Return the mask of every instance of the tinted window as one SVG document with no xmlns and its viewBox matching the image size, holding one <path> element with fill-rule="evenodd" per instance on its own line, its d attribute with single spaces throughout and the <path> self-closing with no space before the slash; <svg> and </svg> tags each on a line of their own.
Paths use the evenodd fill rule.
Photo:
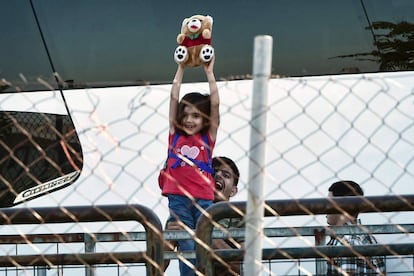
<svg viewBox="0 0 414 276">
<path fill-rule="evenodd" d="M 336 74 L 351 72 L 365 72 L 413 70 L 413 63 L 414 2 L 410 0 L 366 0 L 340 1 L 322 0 L 308 1 L 274 0 L 252 1 L 211 1 L 207 3 L 198 1 L 138 1 L 132 0 L 114 1 L 91 0 L 87 1 L 33 1 L 8 1 L 2 5 L 0 24 L 4 26 L 0 48 L 2 55 L 0 79 L 4 78 L 11 87 L 1 86 L 4 91 L 32 90 L 58 88 L 53 72 L 58 72 L 56 78 L 63 88 L 80 87 L 96 87 L 169 83 L 176 66 L 173 60 L 173 54 L 182 19 L 197 13 L 212 15 L 214 19 L 213 32 L 213 43 L 217 57 L 216 76 L 223 79 L 244 78 L 251 73 L 253 40 L 256 35 L 268 34 L 274 37 L 273 73 L 284 76 L 302 76 Z M 186 73 L 185 82 L 206 80 L 201 68 L 197 68 Z"/>
<path fill-rule="evenodd" d="M 83 164 L 83 158 L 81 146 L 75 129 L 70 116 L 66 112 L 60 98 L 50 92 L 46 97 L 38 98 L 38 102 L 34 97 L 39 93 L 29 93 L 29 95 L 14 94 L 10 95 L 0 94 L 0 207 L 9 207 L 24 202 L 65 187 L 73 183 L 79 177 Z M 60 109 L 58 114 L 42 111 L 41 107 L 46 105 L 50 108 Z M 27 103 L 32 104 L 33 108 L 28 107 Z"/>
</svg>

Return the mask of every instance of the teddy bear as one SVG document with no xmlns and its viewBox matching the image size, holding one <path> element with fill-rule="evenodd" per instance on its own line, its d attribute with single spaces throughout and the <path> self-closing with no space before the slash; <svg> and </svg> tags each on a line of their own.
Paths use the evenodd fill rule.
<svg viewBox="0 0 414 276">
<path fill-rule="evenodd" d="M 213 19 L 211 16 L 199 15 L 195 15 L 184 19 L 181 28 L 181 33 L 177 35 L 177 42 L 179 45 L 175 50 L 174 55 L 174 59 L 176 63 L 189 67 L 195 67 L 210 62 L 214 55 L 214 49 L 211 45 L 212 39 L 212 31 Z"/>
</svg>

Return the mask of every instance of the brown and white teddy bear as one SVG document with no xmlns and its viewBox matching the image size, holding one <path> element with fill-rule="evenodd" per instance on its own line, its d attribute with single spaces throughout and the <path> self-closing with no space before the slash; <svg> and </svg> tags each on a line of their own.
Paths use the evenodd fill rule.
<svg viewBox="0 0 414 276">
<path fill-rule="evenodd" d="M 212 32 L 213 18 L 210 16 L 198 15 L 194 15 L 184 19 L 182 23 L 181 32 L 177 37 L 177 43 L 180 45 L 175 49 L 174 56 L 174 60 L 179 64 L 189 67 L 196 67 L 202 64 L 207 63 L 214 57 L 214 49 L 211 45 L 212 39 Z"/>
</svg>

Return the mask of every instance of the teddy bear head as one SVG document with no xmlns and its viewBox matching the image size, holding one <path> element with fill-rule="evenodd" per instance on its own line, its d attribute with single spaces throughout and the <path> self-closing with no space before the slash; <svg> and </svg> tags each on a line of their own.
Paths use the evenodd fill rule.
<svg viewBox="0 0 414 276">
<path fill-rule="evenodd" d="M 211 38 L 211 35 L 213 23 L 213 19 L 211 16 L 199 15 L 194 15 L 192 16 L 184 19 L 182 23 L 181 29 L 181 33 L 185 36 L 193 36 L 199 34 L 203 36 L 203 38 L 207 39 Z"/>
</svg>

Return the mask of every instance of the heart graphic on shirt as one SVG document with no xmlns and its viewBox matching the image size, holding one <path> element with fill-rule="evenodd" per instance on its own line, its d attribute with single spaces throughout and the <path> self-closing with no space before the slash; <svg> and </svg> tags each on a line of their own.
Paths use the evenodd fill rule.
<svg viewBox="0 0 414 276">
<path fill-rule="evenodd" d="M 181 154 L 190 158 L 195 159 L 197 159 L 196 158 L 200 152 L 199 148 L 195 146 L 190 147 L 186 145 L 185 145 L 181 147 Z"/>
</svg>

